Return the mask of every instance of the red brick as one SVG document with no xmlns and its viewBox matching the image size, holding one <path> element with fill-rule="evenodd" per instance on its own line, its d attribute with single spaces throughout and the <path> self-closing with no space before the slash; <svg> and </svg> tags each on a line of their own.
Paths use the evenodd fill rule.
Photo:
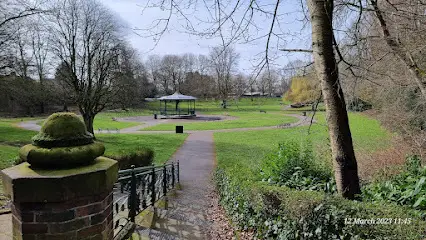
<svg viewBox="0 0 426 240">
<path fill-rule="evenodd" d="M 88 226 L 89 224 L 89 218 L 87 217 L 85 218 L 81 218 L 72 220 L 67 222 L 61 223 L 49 223 L 48 225 L 49 229 L 49 233 L 53 234 L 54 233 L 65 233 L 65 232 L 78 230 Z"/>
<path fill-rule="evenodd" d="M 103 207 L 102 203 L 98 203 L 94 204 L 88 205 L 81 207 L 75 209 L 76 217 L 86 216 L 102 212 L 103 211 Z"/>
<path fill-rule="evenodd" d="M 32 234 L 43 233 L 47 233 L 48 229 L 48 228 L 47 224 L 41 223 L 22 223 L 22 233 L 25 234 Z"/>
<path fill-rule="evenodd" d="M 77 232 L 77 236 L 79 239 L 89 237 L 97 234 L 102 232 L 104 228 L 104 224 L 98 224 L 96 225 L 95 225 L 82 229 Z"/>
<path fill-rule="evenodd" d="M 60 234 L 40 234 L 37 236 L 37 240 L 78 240 L 77 235 L 75 231 L 73 231 L 69 232 Z"/>
<path fill-rule="evenodd" d="M 37 213 L 36 216 L 36 222 L 63 222 L 71 220 L 75 218 L 75 214 L 74 210 L 65 210 L 67 211 L 59 212 L 45 212 Z"/>
</svg>

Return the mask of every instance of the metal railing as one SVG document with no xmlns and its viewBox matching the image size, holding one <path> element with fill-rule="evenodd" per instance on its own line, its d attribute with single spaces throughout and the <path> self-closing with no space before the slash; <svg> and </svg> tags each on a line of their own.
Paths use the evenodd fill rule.
<svg viewBox="0 0 426 240">
<path fill-rule="evenodd" d="M 159 166 L 155 166 L 135 168 L 119 171 L 118 176 L 118 180 L 114 187 L 113 219 L 114 225 L 114 239 L 122 239 L 131 229 L 135 222 L 135 217 L 141 212 L 151 206 L 153 206 L 159 200 L 166 196 L 169 191 L 174 188 L 179 181 L 179 162 Z"/>
</svg>

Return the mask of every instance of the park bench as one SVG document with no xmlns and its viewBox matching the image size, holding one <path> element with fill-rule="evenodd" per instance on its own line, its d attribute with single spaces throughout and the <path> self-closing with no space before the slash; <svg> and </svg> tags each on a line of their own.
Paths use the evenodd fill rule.
<svg viewBox="0 0 426 240">
<path fill-rule="evenodd" d="M 291 124 L 289 123 L 283 123 L 285 124 L 281 124 L 276 127 L 278 128 L 286 128 L 291 126 Z"/>
</svg>

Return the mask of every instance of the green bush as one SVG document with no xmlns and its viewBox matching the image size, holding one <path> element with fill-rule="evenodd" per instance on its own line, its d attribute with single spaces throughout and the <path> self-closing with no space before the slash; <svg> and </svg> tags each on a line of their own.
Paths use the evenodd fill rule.
<svg viewBox="0 0 426 240">
<path fill-rule="evenodd" d="M 220 197 L 221 203 L 233 224 L 242 229 L 250 229 L 254 231 L 258 239 L 421 239 L 425 237 L 426 222 L 419 216 L 419 212 L 404 206 L 400 206 L 379 201 L 375 202 L 369 201 L 362 202 L 346 200 L 336 195 L 323 192 L 324 188 L 318 187 L 310 188 L 317 185 L 314 180 L 302 187 L 295 183 L 290 183 L 284 177 L 297 181 L 294 175 L 302 175 L 309 179 L 324 179 L 330 176 L 330 171 L 318 164 L 313 155 L 309 145 L 303 148 L 296 144 L 287 142 L 281 145 L 278 152 L 267 157 L 257 169 L 263 173 L 256 172 L 256 167 L 244 165 L 237 161 L 219 161 L 217 170 L 215 174 L 215 180 Z M 274 180 L 267 182 L 261 178 Z M 377 224 L 371 224 L 373 220 Z M 282 174 L 278 169 L 283 170 Z M 302 154 L 297 152 L 302 150 Z M 298 170 L 303 170 L 302 174 Z M 355 222 L 359 224 L 350 224 Z"/>
<path fill-rule="evenodd" d="M 154 151 L 151 149 L 145 148 L 141 148 L 143 149 L 138 149 L 137 151 L 127 154 L 111 156 L 107 156 L 118 161 L 119 167 L 120 170 L 129 169 L 133 165 L 136 167 L 143 167 L 152 165 L 154 158 Z"/>
<path fill-rule="evenodd" d="M 406 171 L 403 172 L 386 181 L 378 182 L 374 182 L 364 187 L 363 191 L 364 199 L 372 201 L 384 201 L 401 205 L 406 205 L 418 210 L 426 210 L 426 167 L 422 167 L 420 158 L 416 156 L 411 156 L 407 158 L 406 165 Z M 426 217 L 426 213 L 422 213 L 423 217 Z"/>
<path fill-rule="evenodd" d="M 336 191 L 335 182 L 333 178 L 331 169 L 319 164 L 319 159 L 315 159 L 315 157 L 311 143 L 306 142 L 305 146 L 292 141 L 288 141 L 280 144 L 277 152 L 269 155 L 267 157 L 262 163 L 261 173 L 263 180 L 272 183 L 286 186 L 300 190 L 316 190 L 329 192 L 331 193 Z"/>
</svg>

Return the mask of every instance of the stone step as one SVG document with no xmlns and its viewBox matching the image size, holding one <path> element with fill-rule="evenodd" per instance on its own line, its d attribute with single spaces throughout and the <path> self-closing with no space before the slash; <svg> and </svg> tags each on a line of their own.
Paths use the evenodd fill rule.
<svg viewBox="0 0 426 240">
<path fill-rule="evenodd" d="M 153 229 L 146 228 L 140 227 L 136 227 L 136 228 L 131 238 L 128 239 L 135 240 L 178 240 L 179 238 L 177 237 L 164 232 Z"/>
<path fill-rule="evenodd" d="M 170 208 L 166 210 L 164 209 L 156 209 L 156 218 L 155 222 L 157 222 L 162 219 L 171 219 L 189 223 L 195 225 L 202 227 L 200 228 L 207 227 L 212 224 L 211 222 L 207 220 L 205 216 L 199 212 L 191 211 L 186 211 L 186 209 L 176 208 Z"/>
<path fill-rule="evenodd" d="M 198 224 L 192 222 L 186 221 L 183 219 L 179 220 L 175 215 L 173 218 L 169 217 L 156 218 L 155 223 L 154 229 L 159 232 L 164 233 L 170 236 L 175 236 L 175 239 L 182 239 L 199 240 L 203 240 L 208 238 L 203 233 L 203 228 Z"/>
<path fill-rule="evenodd" d="M 177 201 L 169 200 L 167 203 L 167 209 L 169 209 L 173 211 L 175 209 L 181 209 L 182 211 L 194 213 L 198 213 L 203 211 L 209 206 L 198 204 L 200 203 L 195 204 L 191 202 L 182 200 L 181 201 Z M 164 205 L 162 208 L 164 209 Z"/>
</svg>

